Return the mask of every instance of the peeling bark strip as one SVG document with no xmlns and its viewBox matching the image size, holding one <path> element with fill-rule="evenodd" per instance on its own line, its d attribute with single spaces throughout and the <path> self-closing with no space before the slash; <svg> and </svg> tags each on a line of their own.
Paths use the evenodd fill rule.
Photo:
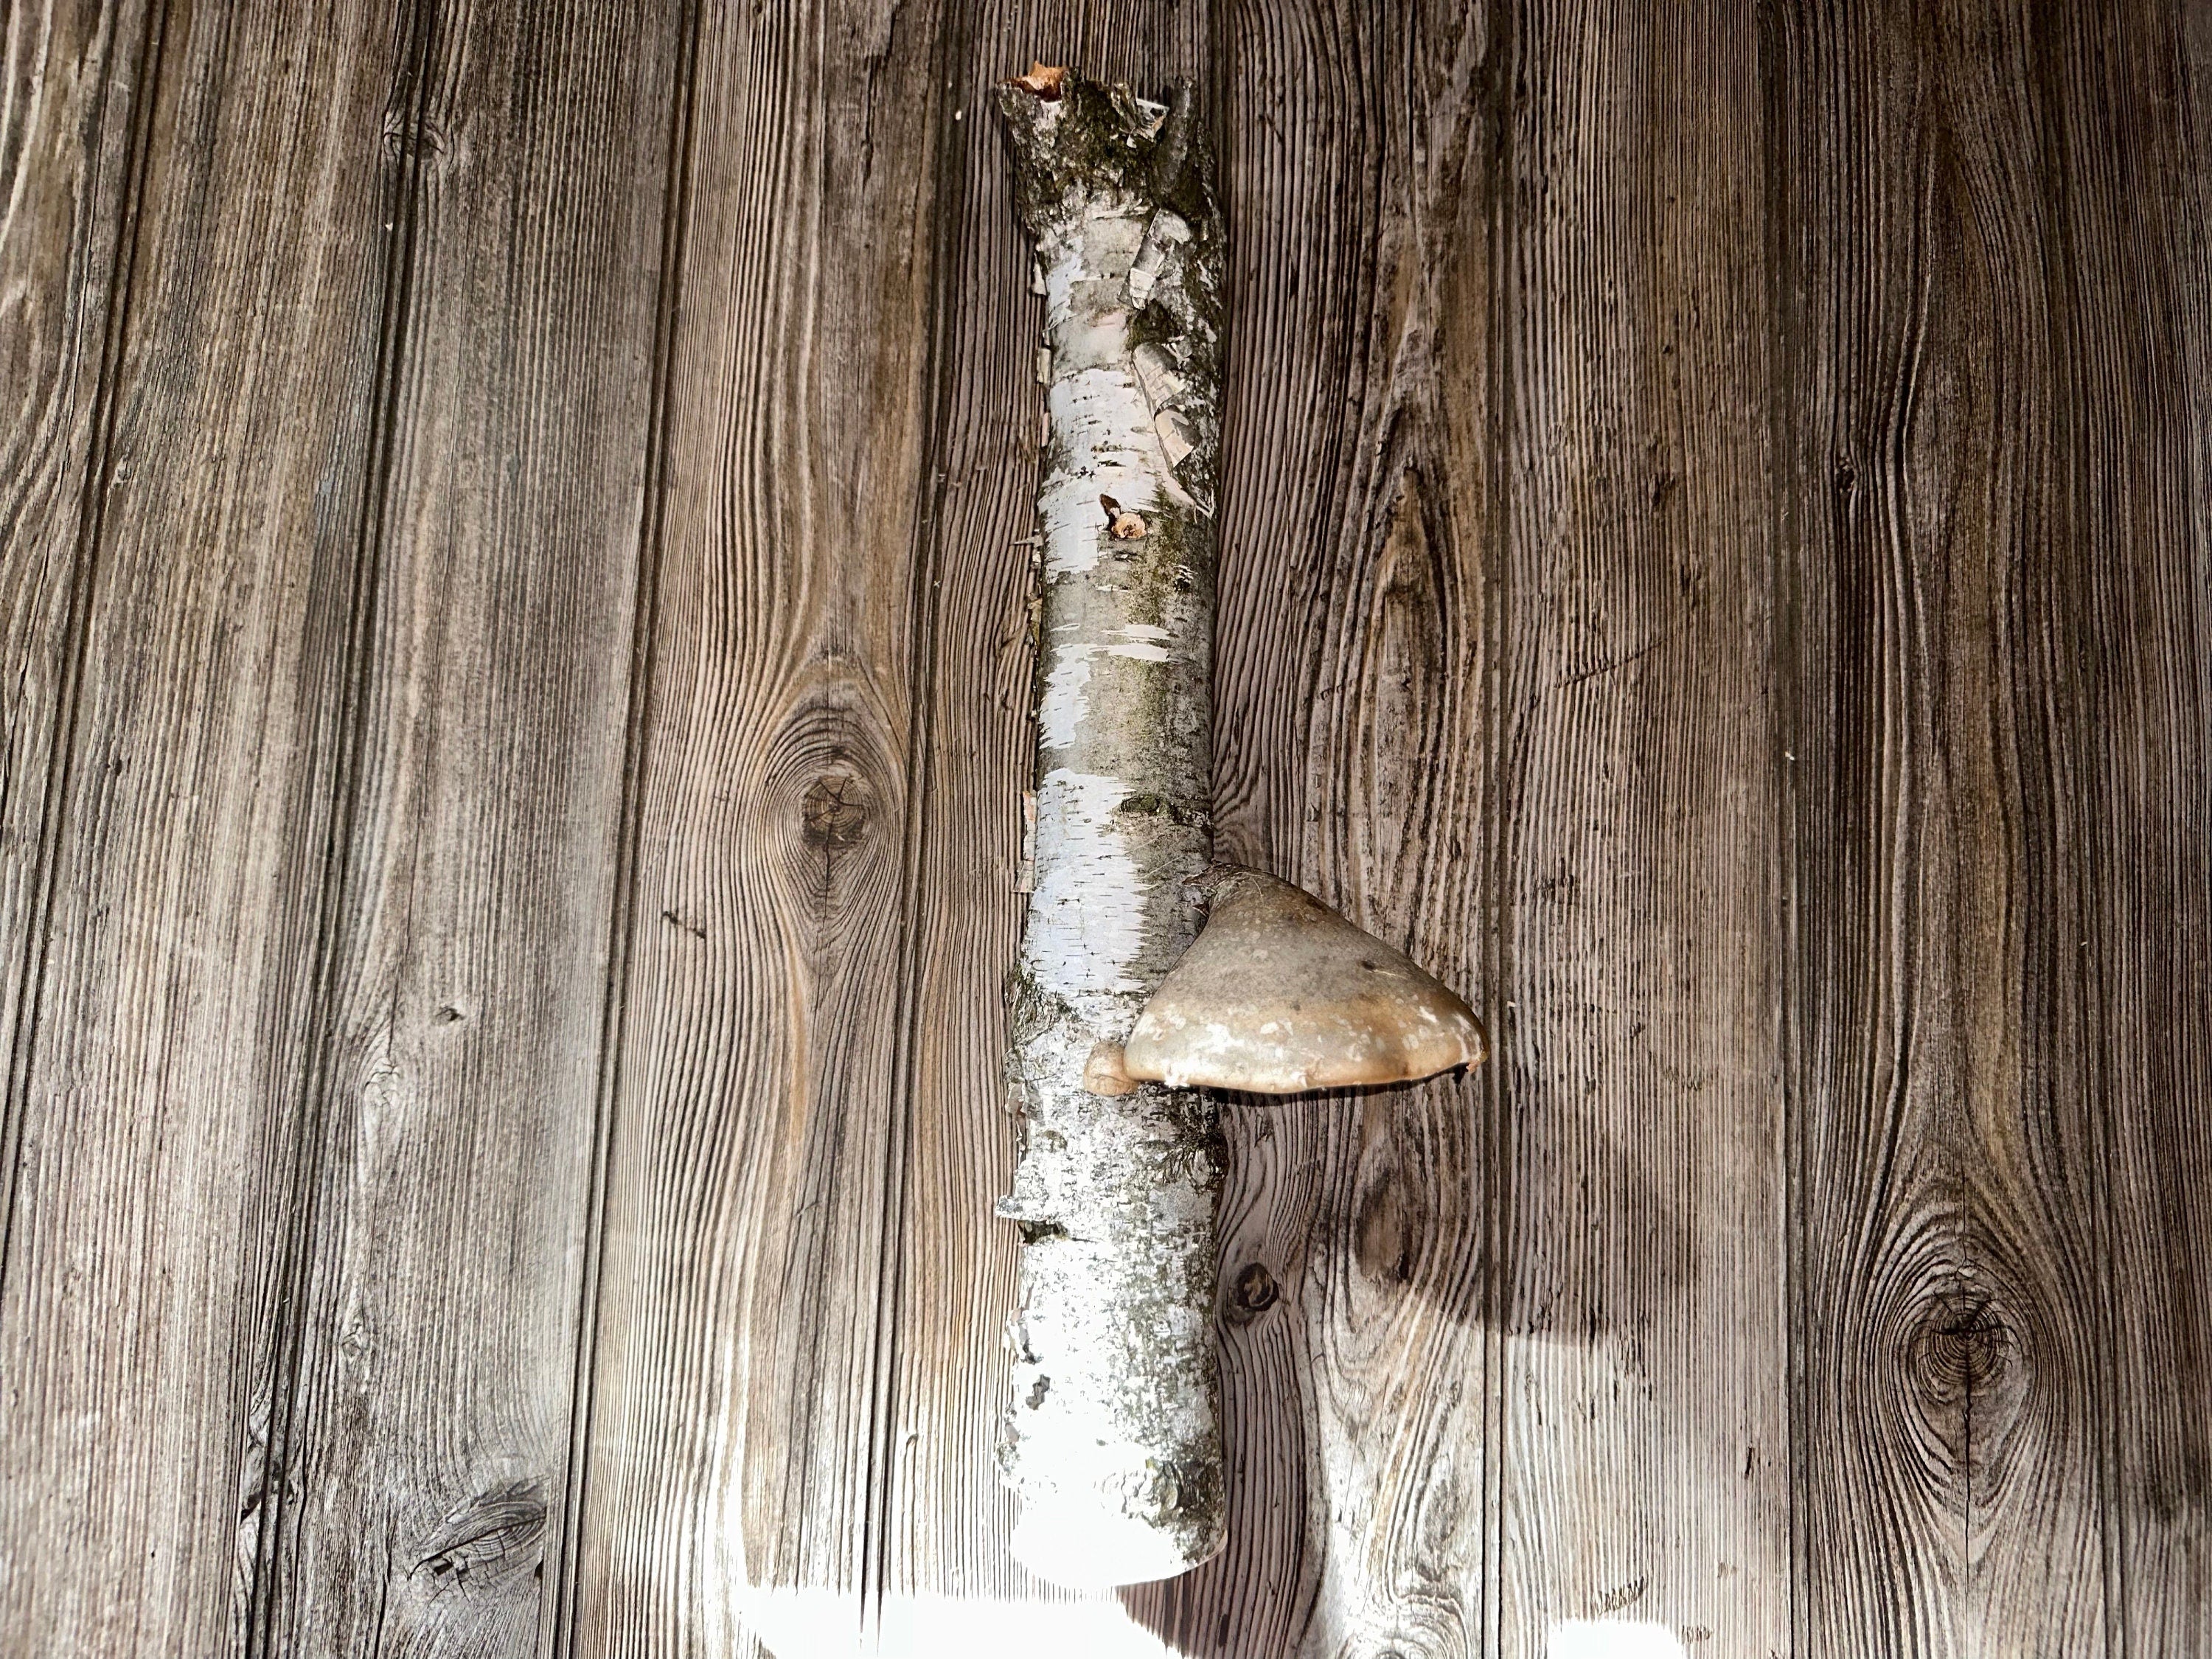
<svg viewBox="0 0 2212 1659">
<path fill-rule="evenodd" d="M 1005 1478 L 1023 1499 L 1012 1553 L 1042 1577 L 1079 1588 L 1144 1582 L 1185 1571 L 1217 1553 L 1224 1534 L 1212 1316 L 1220 1164 L 1215 1108 L 1198 1091 L 1130 1083 L 1117 1060 L 1139 1010 L 1195 936 L 1199 915 L 1185 883 L 1209 864 L 1210 701 L 1223 232 L 1210 183 L 1211 154 L 1185 86 L 1170 109 L 1077 76 L 1036 71 L 998 90 L 1016 161 L 1018 210 L 1038 250 L 1048 348 L 1039 358 L 1050 419 L 1039 497 L 1042 555 L 1034 886 L 1013 996 L 1010 1080 L 1022 1109 L 1024 1151 L 1001 1214 L 1024 1229 L 1018 1310 L 1010 1328 L 1014 1384 L 1000 1451 Z"/>
</svg>

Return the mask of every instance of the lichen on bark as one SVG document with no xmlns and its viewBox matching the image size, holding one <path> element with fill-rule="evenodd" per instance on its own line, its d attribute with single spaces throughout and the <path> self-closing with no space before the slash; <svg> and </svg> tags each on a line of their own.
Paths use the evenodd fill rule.
<svg viewBox="0 0 2212 1659">
<path fill-rule="evenodd" d="M 1020 1110 L 1023 1146 L 1012 1193 L 999 1208 L 1024 1235 L 1001 1465 L 1023 1503 L 1014 1553 L 1040 1575 L 1074 1586 L 1134 1583 L 1187 1571 L 1217 1551 L 1223 1537 L 1223 1489 L 1212 1323 L 1220 1152 L 1212 1104 L 1200 1094 L 1146 1084 L 1113 1096 L 1086 1091 L 1084 1068 L 1101 1045 L 1120 1046 L 1150 993 L 1191 942 L 1199 917 L 1186 883 L 1210 862 L 1210 716 L 1223 239 L 1205 135 L 1188 87 L 1162 106 L 1070 73 L 1054 100 L 1011 82 L 998 93 L 1014 159 L 1017 210 L 1035 242 L 1046 296 L 1048 436 L 1040 479 L 1036 826 L 1033 890 L 1012 1000 L 1008 1079 Z M 1101 495 L 1146 521 L 1142 537 L 1116 538 Z"/>
</svg>

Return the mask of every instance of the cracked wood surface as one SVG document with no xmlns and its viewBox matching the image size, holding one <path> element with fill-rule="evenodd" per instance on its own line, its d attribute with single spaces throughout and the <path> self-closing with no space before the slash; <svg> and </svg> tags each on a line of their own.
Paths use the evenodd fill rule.
<svg viewBox="0 0 2212 1659">
<path fill-rule="evenodd" d="M 1217 1658 L 1599 1652 L 1609 1621 L 1684 1656 L 2212 1653 L 2212 10 L 2166 3 L 1732 8 L 1202 0 L 738 7 L 86 4 L 17 5 L 0 22 L 0 1648 L 72 1654 L 906 1654 L 1025 1647 Z M 1017 1241 L 990 1213 L 1013 1163 L 1000 1081 L 1027 778 L 1036 307 L 988 88 L 1036 57 L 1158 90 L 1196 76 L 1213 111 L 1231 246 L 1215 730 L 1219 848 L 1307 884 L 1471 994 L 1498 1054 L 1473 1076 L 1345 1098 L 1228 1103 L 1220 1330 L 1231 1537 L 1218 1561 L 1164 1587 L 1071 1598 L 1020 1572 L 992 1461 Z"/>
</svg>

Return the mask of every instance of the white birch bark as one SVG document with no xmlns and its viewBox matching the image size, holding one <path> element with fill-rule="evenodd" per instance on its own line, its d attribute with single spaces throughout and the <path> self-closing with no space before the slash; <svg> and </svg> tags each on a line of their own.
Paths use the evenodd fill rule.
<svg viewBox="0 0 2212 1659">
<path fill-rule="evenodd" d="M 1023 1506 L 1012 1553 L 1040 1577 L 1079 1588 L 1144 1582 L 1188 1571 L 1221 1547 L 1224 1499 L 1213 1329 L 1219 1145 L 1213 1107 L 1200 1092 L 1144 1084 L 1108 1095 L 1085 1087 L 1085 1065 L 1119 1048 L 1147 997 L 1194 938 L 1200 915 L 1183 883 L 1209 864 L 1210 714 L 1222 229 L 1210 188 L 1210 160 L 1185 90 L 1171 111 L 1068 74 L 1055 100 L 1009 83 L 1000 95 L 1015 157 L 1018 206 L 1036 246 L 1046 307 L 1048 437 L 1041 477 L 1037 764 L 1033 890 L 1013 995 L 1010 1079 L 1021 1111 L 1023 1147 L 1012 1194 L 999 1208 L 1024 1232 L 1001 1464 Z M 1101 496 L 1145 520 L 1142 536 L 1117 538 Z"/>
</svg>

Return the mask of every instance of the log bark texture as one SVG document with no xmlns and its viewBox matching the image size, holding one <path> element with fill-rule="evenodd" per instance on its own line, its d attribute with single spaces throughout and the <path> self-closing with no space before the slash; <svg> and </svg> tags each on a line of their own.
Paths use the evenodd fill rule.
<svg viewBox="0 0 2212 1659">
<path fill-rule="evenodd" d="M 1112 1062 L 1146 1000 L 1195 936 L 1197 912 L 1186 883 L 1210 861 L 1210 708 L 1222 230 L 1188 88 L 1168 108 L 1071 75 L 1051 97 L 1010 82 L 999 94 L 1015 158 L 1018 210 L 1036 243 L 1048 325 L 1038 373 L 1047 389 L 1048 430 L 1040 480 L 1036 831 L 1033 890 L 1012 995 L 1009 1079 L 1020 1110 L 1024 1145 L 1011 1195 L 999 1207 L 1024 1236 L 1001 1466 L 1023 1503 L 1013 1553 L 1041 1576 L 1073 1586 L 1127 1583 L 1173 1576 L 1212 1556 L 1223 1540 L 1223 1486 L 1212 1327 L 1220 1162 L 1215 1109 L 1200 1092 L 1118 1080 Z"/>
</svg>

